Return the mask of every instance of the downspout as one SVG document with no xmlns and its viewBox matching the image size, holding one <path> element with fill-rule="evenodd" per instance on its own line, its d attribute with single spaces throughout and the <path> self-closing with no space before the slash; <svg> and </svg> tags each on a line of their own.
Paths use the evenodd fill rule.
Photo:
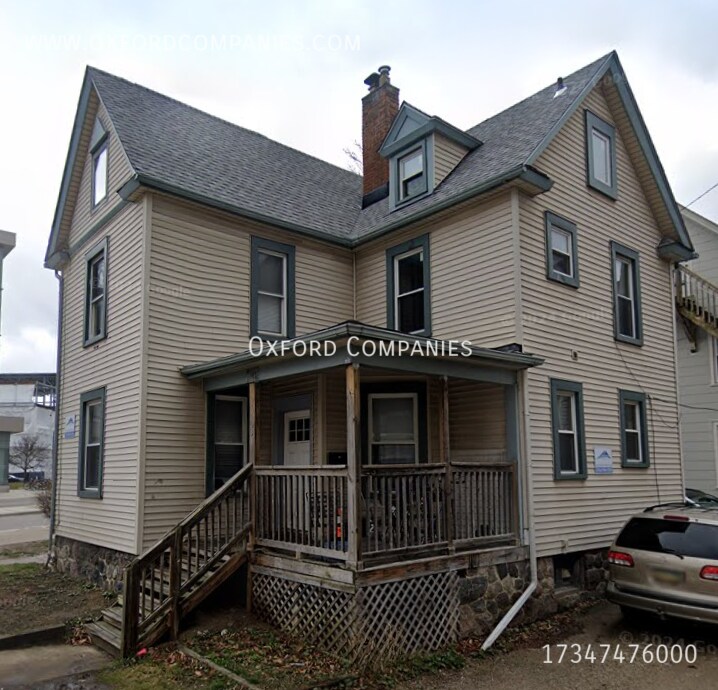
<svg viewBox="0 0 718 690">
<path fill-rule="evenodd" d="M 55 411 L 54 440 L 52 454 L 52 477 L 50 523 L 47 565 L 55 564 L 56 556 L 54 544 L 56 517 L 57 484 L 58 470 L 60 415 L 60 394 L 63 314 L 64 278 L 61 271 L 55 270 L 55 275 L 59 283 L 58 331 L 56 356 Z"/>
<path fill-rule="evenodd" d="M 531 579 L 527 587 L 520 597 L 503 617 L 483 643 L 481 649 L 485 651 L 489 649 L 504 631 L 522 608 L 537 588 L 538 578 L 534 523 L 533 480 L 531 457 L 532 459 L 530 436 L 528 388 L 528 370 L 522 370 L 519 374 L 522 391 L 525 450 L 523 454 L 527 503 L 525 532 L 528 532 L 529 546 L 529 555 Z"/>
</svg>

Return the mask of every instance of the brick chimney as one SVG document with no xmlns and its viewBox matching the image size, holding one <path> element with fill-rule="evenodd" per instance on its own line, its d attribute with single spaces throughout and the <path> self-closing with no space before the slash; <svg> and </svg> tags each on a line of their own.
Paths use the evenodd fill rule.
<svg viewBox="0 0 718 690">
<path fill-rule="evenodd" d="M 378 72 L 372 74 L 365 80 L 370 92 L 362 98 L 362 139 L 363 161 L 363 184 L 364 206 L 388 195 L 389 162 L 380 156 L 378 151 L 386 136 L 399 109 L 399 89 L 391 84 L 389 75 L 390 67 L 385 65 L 378 68 Z"/>
</svg>

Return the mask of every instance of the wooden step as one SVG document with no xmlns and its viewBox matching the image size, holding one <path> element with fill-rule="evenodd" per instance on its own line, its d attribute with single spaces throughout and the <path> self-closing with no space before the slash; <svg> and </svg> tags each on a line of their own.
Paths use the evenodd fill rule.
<svg viewBox="0 0 718 690">
<path fill-rule="evenodd" d="M 97 621 L 85 624 L 85 631 L 89 634 L 93 644 L 102 649 L 113 656 L 118 656 L 120 651 L 120 632 L 115 628 L 102 621 Z"/>
<path fill-rule="evenodd" d="M 107 623 L 121 632 L 122 624 L 123 610 L 121 606 L 116 605 L 108 609 L 102 611 L 102 621 Z"/>
</svg>

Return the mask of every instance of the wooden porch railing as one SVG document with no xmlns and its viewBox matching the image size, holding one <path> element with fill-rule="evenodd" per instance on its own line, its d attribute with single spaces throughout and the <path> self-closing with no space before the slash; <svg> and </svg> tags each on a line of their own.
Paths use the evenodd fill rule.
<svg viewBox="0 0 718 690">
<path fill-rule="evenodd" d="M 320 556 L 343 561 L 347 560 L 348 544 L 347 503 L 347 470 L 345 466 L 323 466 L 289 467 L 256 467 L 257 503 L 257 520 L 255 540 L 258 545 L 292 551 L 298 554 Z"/>
<path fill-rule="evenodd" d="M 251 529 L 249 484 L 253 469 L 251 464 L 246 466 L 152 547 L 130 564 L 125 571 L 122 612 L 121 655 L 131 656 L 140 643 L 146 644 L 156 639 L 169 630 L 176 634 L 180 618 L 205 596 L 212 578 L 218 578 L 222 569 L 228 570 L 237 565 L 244 554 Z"/>
<path fill-rule="evenodd" d="M 445 490 L 446 467 L 442 465 L 420 465 L 366 466 L 362 468 L 362 501 L 361 512 L 364 524 L 363 529 L 362 556 L 367 557 L 381 553 L 402 551 L 447 543 L 447 516 Z"/>
<path fill-rule="evenodd" d="M 463 462 L 452 462 L 454 539 L 458 542 L 487 541 L 514 536 L 517 528 L 517 492 L 515 466 L 508 463 L 494 464 Z"/>
</svg>

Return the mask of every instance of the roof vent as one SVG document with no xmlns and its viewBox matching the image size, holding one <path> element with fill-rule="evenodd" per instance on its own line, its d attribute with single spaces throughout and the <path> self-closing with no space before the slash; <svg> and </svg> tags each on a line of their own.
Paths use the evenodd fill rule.
<svg viewBox="0 0 718 690">
<path fill-rule="evenodd" d="M 569 88 L 565 85 L 562 77 L 558 77 L 556 85 L 556 90 L 553 97 L 555 98 L 560 96 L 564 94 Z"/>
</svg>

